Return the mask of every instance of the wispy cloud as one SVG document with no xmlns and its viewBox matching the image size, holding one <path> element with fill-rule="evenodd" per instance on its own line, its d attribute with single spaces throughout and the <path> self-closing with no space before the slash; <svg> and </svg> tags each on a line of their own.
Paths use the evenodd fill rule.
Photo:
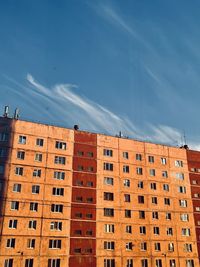
<svg viewBox="0 0 200 267">
<path fill-rule="evenodd" d="M 27 74 L 26 79 L 28 83 L 27 86 L 25 86 L 12 79 L 11 82 L 18 86 L 18 90 L 13 87 L 8 87 L 14 94 L 15 92 L 21 96 L 25 95 L 24 101 L 30 104 L 28 106 L 31 111 L 34 109 L 34 117 L 28 119 L 35 119 L 50 123 L 61 123 L 63 126 L 70 127 L 74 124 L 79 124 L 81 129 L 100 132 L 112 135 L 116 135 L 121 131 L 124 135 L 136 139 L 177 146 L 183 145 L 183 134 L 180 130 L 164 125 L 156 125 L 148 124 L 145 132 L 132 122 L 128 117 L 113 113 L 112 111 L 85 97 L 80 95 L 79 91 L 80 91 L 79 87 L 75 84 L 57 84 L 50 88 L 37 81 L 31 74 Z M 194 149 L 200 149 L 199 143 L 191 142 L 191 147 Z M 44 117 L 38 118 L 39 114 Z"/>
<path fill-rule="evenodd" d="M 153 126 L 155 125 L 148 125 L 148 132 L 145 133 L 138 127 L 128 118 L 120 115 L 115 114 L 106 108 L 94 102 L 83 96 L 81 96 L 74 90 L 78 90 L 78 86 L 74 84 L 57 84 L 52 88 L 48 88 L 44 86 L 35 80 L 31 74 L 28 74 L 27 77 L 28 82 L 36 89 L 38 93 L 42 95 L 47 97 L 51 100 L 53 104 L 52 109 L 56 108 L 57 110 L 59 107 L 60 117 L 69 118 L 68 114 L 72 111 L 73 115 L 79 124 L 85 127 L 89 130 L 93 130 L 103 132 L 114 135 L 122 131 L 124 134 L 134 138 L 152 141 L 153 142 L 164 143 L 174 145 L 182 145 L 182 135 L 180 131 L 171 127 L 163 125 Z"/>
</svg>

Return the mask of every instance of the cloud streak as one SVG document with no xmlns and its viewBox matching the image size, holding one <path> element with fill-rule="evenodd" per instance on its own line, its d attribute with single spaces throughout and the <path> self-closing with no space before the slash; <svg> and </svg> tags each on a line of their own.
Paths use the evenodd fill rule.
<svg viewBox="0 0 200 267">
<path fill-rule="evenodd" d="M 27 80 L 32 87 L 32 90 L 36 90 L 38 94 L 42 96 L 47 98 L 51 103 L 53 111 L 58 110 L 60 118 L 65 118 L 65 120 L 71 121 L 73 117 L 76 123 L 78 123 L 86 129 L 105 133 L 115 135 L 121 131 L 125 136 L 129 136 L 136 139 L 152 141 L 153 142 L 169 144 L 174 145 L 182 145 L 182 135 L 180 131 L 171 127 L 163 125 L 154 126 L 149 124 L 147 133 L 144 132 L 132 122 L 129 118 L 116 114 L 112 112 L 106 108 L 90 100 L 74 91 L 79 89 L 77 85 L 73 84 L 58 84 L 50 88 L 44 86 L 35 80 L 31 74 L 27 74 Z M 71 117 L 70 114 L 74 114 Z"/>
</svg>

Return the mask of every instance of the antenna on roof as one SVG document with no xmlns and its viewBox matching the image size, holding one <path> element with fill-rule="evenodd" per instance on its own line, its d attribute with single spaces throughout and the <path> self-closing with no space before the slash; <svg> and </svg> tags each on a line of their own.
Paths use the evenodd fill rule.
<svg viewBox="0 0 200 267">
<path fill-rule="evenodd" d="M 186 137 L 185 130 L 183 132 L 183 145 L 179 148 L 189 149 L 189 148 L 186 141 Z"/>
<path fill-rule="evenodd" d="M 19 110 L 20 109 L 16 108 L 14 114 L 14 119 L 19 119 L 20 114 L 19 116 Z"/>
<path fill-rule="evenodd" d="M 9 106 L 5 106 L 4 108 L 4 112 L 3 117 L 7 118 L 9 115 Z"/>
</svg>

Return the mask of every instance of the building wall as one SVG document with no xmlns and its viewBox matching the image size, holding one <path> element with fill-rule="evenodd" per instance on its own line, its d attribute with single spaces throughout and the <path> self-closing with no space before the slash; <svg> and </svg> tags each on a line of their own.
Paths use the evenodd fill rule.
<svg viewBox="0 0 200 267">
<path fill-rule="evenodd" d="M 170 260 L 176 260 L 176 266 L 186 266 L 186 259 L 194 260 L 194 265 L 198 267 L 195 231 L 194 230 L 193 212 L 190 191 L 190 187 L 186 154 L 185 150 L 119 138 L 102 135 L 98 135 L 97 140 L 97 208 L 97 266 L 103 266 L 105 260 L 114 259 L 116 266 L 127 266 L 127 260 L 133 260 L 135 266 L 141 266 L 142 259 L 147 259 L 149 266 L 156 266 L 156 260 L 162 260 L 163 266 L 170 266 Z M 104 208 L 114 209 L 114 216 L 105 216 L 104 212 Z M 114 242 L 114 249 L 104 249 L 104 242 Z M 104 163 L 113 163 L 113 171 L 104 170 Z M 105 230 L 106 224 L 110 224 L 114 225 L 114 232 L 110 233 Z M 184 213 L 189 214 L 189 221 L 185 222 L 181 221 L 180 216 Z M 182 228 L 187 228 L 191 230 L 190 236 L 182 236 Z M 113 200 L 105 200 L 104 193 L 109 192 L 113 194 Z M 113 177 L 113 185 L 109 185 L 105 183 L 105 177 Z M 186 252 L 184 248 L 185 244 L 192 244 L 192 252 Z M 184 173 L 184 180 L 180 180 L 175 177 L 176 173 Z M 181 160 L 183 163 L 183 167 L 175 167 L 175 160 Z M 180 207 L 179 200 L 187 200 L 187 207 Z M 178 192 L 178 186 L 184 186 L 186 190 L 184 194 Z M 103 150 L 112 150 L 112 156 L 105 156 Z M 145 219 L 139 219 L 139 211 L 145 211 Z M 153 219 L 151 213 L 155 211 L 158 212 L 159 219 Z M 167 228 L 172 228 L 174 235 L 166 235 Z M 143 226 L 146 227 L 146 234 L 141 234 L 139 228 Z M 174 247 L 174 252 L 168 250 L 169 243 L 173 243 Z M 170 198 L 170 205 L 164 205 L 164 198 Z M 160 251 L 155 251 L 155 243 L 160 243 Z M 142 175 L 138 175 L 136 171 L 137 167 L 142 168 Z M 155 235 L 153 231 L 155 227 L 159 227 L 159 234 Z M 130 195 L 130 202 L 125 202 L 125 194 Z M 171 213 L 171 220 L 166 220 L 166 212 Z M 132 228 L 132 232 L 127 234 L 126 230 L 127 225 Z M 129 172 L 123 172 L 123 166 L 129 166 Z M 155 169 L 155 176 L 149 175 L 150 169 Z M 146 250 L 142 250 L 141 246 L 144 241 L 147 245 Z M 152 197 L 157 197 L 157 204 L 152 204 Z M 136 154 L 141 154 L 142 160 L 136 160 Z M 162 171 L 167 171 L 168 177 L 162 177 Z M 129 210 L 131 214 L 126 219 L 125 210 Z M 154 163 L 149 162 L 149 156 L 154 156 Z M 166 158 L 166 165 L 161 164 L 161 158 Z M 156 190 L 151 189 L 151 183 L 156 183 Z M 167 184 L 169 187 L 169 191 L 163 190 L 163 186 Z M 123 158 L 123 152 L 128 152 L 128 158 Z M 138 203 L 138 198 L 144 198 L 144 203 Z M 132 243 L 132 248 L 126 249 L 127 243 Z M 143 189 L 137 186 L 143 181 Z M 128 179 L 131 185 L 126 185 Z"/>
<path fill-rule="evenodd" d="M 149 267 L 160 267 L 158 261 L 162 261 L 162 266 L 171 267 L 173 259 L 178 267 L 188 267 L 185 260 L 192 260 L 195 267 L 199 267 L 196 237 L 200 235 L 199 227 L 194 227 L 194 217 L 197 225 L 200 219 L 198 212 L 193 212 L 193 206 L 200 207 L 199 201 L 195 194 L 199 194 L 199 189 L 197 185 L 191 187 L 189 182 L 198 177 L 198 173 L 190 170 L 194 160 L 187 162 L 186 150 L 182 149 L 121 138 L 67 129 L 35 123 L 0 118 L 0 133 L 8 131 L 9 137 L 7 141 L 0 141 L 0 148 L 6 148 L 6 156 L 0 158 L 0 165 L 5 167 L 3 172 L 0 176 L 1 194 L 1 208 L 0 227 L 1 231 L 0 248 L 0 266 L 4 266 L 5 260 L 13 259 L 14 267 L 25 266 L 26 259 L 34 259 L 34 267 L 48 266 L 49 260 L 60 260 L 60 267 L 68 266 L 93 267 L 132 267 L 131 260 L 133 260 L 133 266 L 144 267 L 141 262 L 146 259 Z M 10 238 L 15 238 L 15 248 L 6 247 Z M 35 248 L 26 247 L 29 239 L 35 239 Z M 49 248 L 52 239 L 56 245 L 61 242 L 61 247 Z M 26 136 L 26 144 L 20 144 L 18 138 Z M 10 227 L 10 220 L 17 220 L 17 227 Z M 31 211 L 32 203 L 38 203 L 37 211 Z M 30 221 L 36 221 L 36 229 L 30 229 Z M 18 201 L 18 211 L 10 208 L 14 206 L 13 201 Z M 38 138 L 43 140 L 43 146 L 35 145 Z M 42 154 L 42 161 L 35 160 L 36 154 Z M 24 160 L 19 158 L 19 152 L 25 152 Z M 64 173 L 66 177 L 55 176 L 55 172 Z M 33 186 L 39 186 L 39 192 L 33 192 Z M 21 186 L 20 192 L 16 192 L 16 183 Z M 169 243 L 173 244 L 173 251 L 169 249 Z M 34 174 L 41 172 L 40 178 Z M 55 146 L 58 141 L 61 148 Z M 23 167 L 23 173 L 18 169 Z M 63 162 L 55 163 L 58 159 Z M 189 176 L 188 167 L 190 171 L 190 181 Z M 193 194 L 193 205 L 191 194 Z"/>
<path fill-rule="evenodd" d="M 14 126 L 10 134 L 13 138 L 12 150 L 9 163 L 9 171 L 5 177 L 7 181 L 8 187 L 6 194 L 6 202 L 1 240 L 0 252 L 0 266 L 3 266 L 5 259 L 13 258 L 14 262 L 14 266 L 25 266 L 25 259 L 34 259 L 34 266 L 40 266 L 43 264 L 47 266 L 48 259 L 61 258 L 61 266 L 66 266 L 68 263 L 70 230 L 71 200 L 72 168 L 73 142 L 73 131 L 67 129 L 21 121 L 15 121 Z M 49 239 L 56 240 L 61 240 L 62 244 L 62 249 L 49 249 Z M 50 222 L 62 222 L 62 231 L 54 230 L 50 230 Z M 64 196 L 56 196 L 52 195 L 53 187 L 63 188 L 64 192 Z M 51 204 L 59 204 L 63 206 L 63 212 L 51 212 Z M 55 141 L 61 141 L 66 142 L 67 146 L 66 150 L 62 149 L 55 149 Z M 54 179 L 54 171 L 65 172 L 65 180 L 60 180 Z M 54 163 L 55 156 L 59 156 L 66 157 L 66 165 Z M 15 248 L 6 248 L 8 238 L 15 238 Z M 19 201 L 19 210 L 11 210 L 11 201 Z M 17 220 L 17 229 L 9 229 L 9 220 Z M 27 248 L 28 239 L 35 239 L 35 249 Z M 38 203 L 38 211 L 30 211 L 30 202 Z M 30 220 L 35 220 L 37 224 L 36 229 L 29 229 L 28 225 Z M 21 184 L 21 192 L 13 192 L 13 188 L 14 184 Z M 19 135 L 26 136 L 26 144 L 19 144 Z M 17 158 L 17 152 L 24 151 L 25 155 L 24 160 Z M 32 193 L 32 186 L 36 185 L 40 186 L 38 194 Z M 37 169 L 41 171 L 41 177 L 33 177 L 33 171 Z M 23 168 L 23 175 L 16 175 L 16 170 L 17 166 Z M 42 153 L 42 161 L 39 162 L 35 160 L 36 153 Z M 36 138 L 43 139 L 43 146 L 36 146 Z"/>
<path fill-rule="evenodd" d="M 199 261 L 200 259 L 200 152 L 196 151 L 187 150 L 187 154 L 188 162 L 189 173 L 191 188 L 191 193 L 193 206 L 194 212 L 194 217 L 196 232 L 196 236 L 198 249 Z"/>
</svg>

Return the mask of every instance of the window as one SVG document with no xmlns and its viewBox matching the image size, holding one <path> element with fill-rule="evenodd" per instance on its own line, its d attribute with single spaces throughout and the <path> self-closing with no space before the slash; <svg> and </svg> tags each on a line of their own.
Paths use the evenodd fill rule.
<svg viewBox="0 0 200 267">
<path fill-rule="evenodd" d="M 57 239 L 50 239 L 49 242 L 49 248 L 54 249 L 61 249 L 61 240 Z"/>
<path fill-rule="evenodd" d="M 163 184 L 163 190 L 168 192 L 169 190 L 169 184 Z"/>
<path fill-rule="evenodd" d="M 16 167 L 15 172 L 16 175 L 23 176 L 23 167 Z"/>
<path fill-rule="evenodd" d="M 7 149 L 5 148 L 0 148 L 0 157 L 6 157 L 7 153 Z"/>
<path fill-rule="evenodd" d="M 35 247 L 35 239 L 28 239 L 27 242 L 27 248 L 34 249 Z"/>
<path fill-rule="evenodd" d="M 3 174 L 4 172 L 4 165 L 0 165 L 0 174 Z"/>
<path fill-rule="evenodd" d="M 6 247 L 9 248 L 15 248 L 15 238 L 9 238 L 11 239 L 7 239 Z"/>
<path fill-rule="evenodd" d="M 62 231 L 62 222 L 58 221 L 52 221 L 50 224 L 50 230 L 53 230 Z"/>
<path fill-rule="evenodd" d="M 4 267 L 13 267 L 13 259 L 11 258 L 9 259 L 5 259 L 4 263 Z"/>
<path fill-rule="evenodd" d="M 74 249 L 74 253 L 78 254 L 76 253 L 80 254 L 81 252 L 81 248 L 76 248 Z"/>
<path fill-rule="evenodd" d="M 187 200 L 179 200 L 179 205 L 182 207 L 187 207 Z"/>
<path fill-rule="evenodd" d="M 158 212 L 157 211 L 153 211 L 152 214 L 152 219 L 158 219 Z"/>
<path fill-rule="evenodd" d="M 170 212 L 166 212 L 166 220 L 171 220 L 171 213 Z"/>
<path fill-rule="evenodd" d="M 104 241 L 104 249 L 109 250 L 114 250 L 115 248 L 115 242 L 113 241 Z"/>
<path fill-rule="evenodd" d="M 56 141 L 55 148 L 59 149 L 66 150 L 67 145 L 66 142 Z"/>
<path fill-rule="evenodd" d="M 40 138 L 37 138 L 36 141 L 36 146 L 38 146 L 42 147 L 44 144 L 44 140 Z"/>
<path fill-rule="evenodd" d="M 26 144 L 26 136 L 24 136 L 20 135 L 18 141 L 19 144 Z"/>
<path fill-rule="evenodd" d="M 143 204 L 144 202 L 144 196 L 139 195 L 138 198 L 138 203 Z"/>
<path fill-rule="evenodd" d="M 76 186 L 83 186 L 83 181 L 77 180 L 75 182 Z"/>
<path fill-rule="evenodd" d="M 132 242 L 127 242 L 126 245 L 126 250 L 132 250 L 133 245 Z"/>
<path fill-rule="evenodd" d="M 59 259 L 48 259 L 48 267 L 60 267 L 61 265 L 60 264 L 61 260 Z"/>
<path fill-rule="evenodd" d="M 95 169 L 91 166 L 87 167 L 87 169 L 88 172 L 93 172 L 94 170 Z"/>
<path fill-rule="evenodd" d="M 19 210 L 19 201 L 11 201 L 11 210 Z"/>
<path fill-rule="evenodd" d="M 127 259 L 126 262 L 126 267 L 133 267 L 133 259 Z"/>
<path fill-rule="evenodd" d="M 21 192 L 21 184 L 14 184 L 13 187 L 13 192 L 19 192 L 17 193 Z"/>
<path fill-rule="evenodd" d="M 153 231 L 154 235 L 159 235 L 160 234 L 159 227 L 153 227 Z"/>
<path fill-rule="evenodd" d="M 113 164 L 111 163 L 104 163 L 104 170 L 113 171 Z"/>
<path fill-rule="evenodd" d="M 166 233 L 169 237 L 169 235 L 172 236 L 173 234 L 173 228 L 169 227 L 168 227 L 166 231 Z"/>
<path fill-rule="evenodd" d="M 170 259 L 169 263 L 170 261 L 170 267 L 176 267 L 176 263 L 175 259 Z"/>
<path fill-rule="evenodd" d="M 190 236 L 190 229 L 188 228 L 182 228 L 182 236 Z"/>
<path fill-rule="evenodd" d="M 91 230 L 87 230 L 86 233 L 87 236 L 92 236 L 93 235 L 93 231 Z"/>
<path fill-rule="evenodd" d="M 0 134 L 0 140 L 1 142 L 5 142 L 8 141 L 8 137 L 9 137 L 8 133 L 2 132 Z"/>
<path fill-rule="evenodd" d="M 113 217 L 114 215 L 114 209 L 112 208 L 104 208 L 104 216 L 109 217 Z"/>
<path fill-rule="evenodd" d="M 17 222 L 19 221 L 15 220 L 9 220 L 9 222 L 8 227 L 13 229 L 17 229 Z"/>
<path fill-rule="evenodd" d="M 140 250 L 142 251 L 146 251 L 147 249 L 147 242 L 142 242 L 140 245 Z"/>
<path fill-rule="evenodd" d="M 75 217 L 78 218 L 82 218 L 82 213 L 75 213 Z"/>
<path fill-rule="evenodd" d="M 105 224 L 104 227 L 105 232 L 108 233 L 114 233 L 114 224 Z"/>
<path fill-rule="evenodd" d="M 139 211 L 139 218 L 141 219 L 145 219 L 145 211 Z"/>
<path fill-rule="evenodd" d="M 178 167 L 183 167 L 183 161 L 179 160 L 175 160 L 175 166 Z"/>
<path fill-rule="evenodd" d="M 136 167 L 136 174 L 138 175 L 142 175 L 143 173 L 143 169 L 140 167 Z"/>
<path fill-rule="evenodd" d="M 140 154 L 136 154 L 136 160 L 141 161 L 142 161 L 142 155 Z"/>
<path fill-rule="evenodd" d="M 113 185 L 114 183 L 114 179 L 111 177 L 104 177 L 104 184 L 109 185 Z"/>
<path fill-rule="evenodd" d="M 131 218 L 131 210 L 129 210 L 125 209 L 125 218 Z"/>
<path fill-rule="evenodd" d="M 130 194 L 124 194 L 124 201 L 126 202 L 130 202 L 131 201 Z"/>
<path fill-rule="evenodd" d="M 162 260 L 160 259 L 156 259 L 156 267 L 162 267 Z"/>
<path fill-rule="evenodd" d="M 33 185 L 32 188 L 32 194 L 39 194 L 40 188 L 40 186 L 38 185 Z"/>
<path fill-rule="evenodd" d="M 64 196 L 64 188 L 59 188 L 53 187 L 52 192 L 53 195 L 60 196 Z"/>
<path fill-rule="evenodd" d="M 54 163 L 57 164 L 65 165 L 66 163 L 66 158 L 61 156 L 55 156 Z"/>
<path fill-rule="evenodd" d="M 86 218 L 88 219 L 92 219 L 93 215 L 92 213 L 86 213 Z"/>
<path fill-rule="evenodd" d="M 161 158 L 161 163 L 162 165 L 166 165 L 167 163 L 167 162 L 166 158 Z"/>
<path fill-rule="evenodd" d="M 157 205 L 158 204 L 157 197 L 152 197 L 152 204 L 156 204 Z"/>
<path fill-rule="evenodd" d="M 176 179 L 180 180 L 184 180 L 184 174 L 182 173 L 176 173 L 175 175 Z"/>
<path fill-rule="evenodd" d="M 194 260 L 189 259 L 187 260 L 186 261 L 186 267 L 195 267 L 194 262 Z"/>
<path fill-rule="evenodd" d="M 35 161 L 42 162 L 42 154 L 40 153 L 36 153 L 35 156 Z"/>
<path fill-rule="evenodd" d="M 93 152 L 87 152 L 87 156 L 89 157 L 93 157 L 94 156 Z"/>
<path fill-rule="evenodd" d="M 144 184 L 143 181 L 138 181 L 138 188 L 143 189 L 144 188 Z"/>
<path fill-rule="evenodd" d="M 126 233 L 132 233 L 132 226 L 130 225 L 126 225 L 126 228 L 125 229 Z"/>
<path fill-rule="evenodd" d="M 169 243 L 168 246 L 168 251 L 173 252 L 174 250 L 174 244 L 173 243 Z"/>
<path fill-rule="evenodd" d="M 146 234 L 146 227 L 144 226 L 140 226 L 140 234 Z"/>
<path fill-rule="evenodd" d="M 167 178 L 168 176 L 168 172 L 166 171 L 162 171 L 162 177 Z"/>
<path fill-rule="evenodd" d="M 37 221 L 35 220 L 30 220 L 28 226 L 29 229 L 32 229 L 36 230 L 37 225 Z"/>
<path fill-rule="evenodd" d="M 80 230 L 75 230 L 74 233 L 77 237 L 77 235 L 81 236 L 82 235 L 82 231 Z"/>
<path fill-rule="evenodd" d="M 104 149 L 103 152 L 104 157 L 105 156 L 112 157 L 113 155 L 113 151 L 109 149 Z"/>
<path fill-rule="evenodd" d="M 129 156 L 128 152 L 123 152 L 123 158 L 128 159 L 129 157 Z"/>
<path fill-rule="evenodd" d="M 150 169 L 149 172 L 150 176 L 155 176 L 155 169 Z"/>
<path fill-rule="evenodd" d="M 51 212 L 55 212 L 62 213 L 63 211 L 63 205 L 61 204 L 52 204 L 51 207 Z"/>
<path fill-rule="evenodd" d="M 19 159 L 24 160 L 25 158 L 25 152 L 23 151 L 18 151 L 17 154 L 17 159 Z"/>
<path fill-rule="evenodd" d="M 186 193 L 186 187 L 184 186 L 178 186 L 178 192 L 181 193 Z"/>
<path fill-rule="evenodd" d="M 86 186 L 89 187 L 93 187 L 94 183 L 91 181 L 87 181 Z"/>
<path fill-rule="evenodd" d="M 150 187 L 152 190 L 156 190 L 156 183 L 152 182 L 154 183 L 150 183 Z"/>
<path fill-rule="evenodd" d="M 183 221 L 189 221 L 189 215 L 187 214 L 181 214 L 180 216 L 180 220 Z"/>
<path fill-rule="evenodd" d="M 84 169 L 82 165 L 78 165 L 77 169 L 79 170 L 77 171 L 83 171 Z"/>
<path fill-rule="evenodd" d="M 25 267 L 33 267 L 34 265 L 33 266 L 34 260 L 32 259 L 26 259 L 25 262 Z"/>
<path fill-rule="evenodd" d="M 124 179 L 124 181 L 123 182 L 125 187 L 130 187 L 130 180 L 128 179 Z"/>
<path fill-rule="evenodd" d="M 164 204 L 166 205 L 170 205 L 170 199 L 168 198 L 164 198 Z"/>
<path fill-rule="evenodd" d="M 157 242 L 155 244 L 154 243 L 155 251 L 160 251 L 161 250 L 161 246 L 159 242 Z"/>
<path fill-rule="evenodd" d="M 57 171 L 55 171 L 54 174 L 54 179 L 60 180 L 64 180 L 65 178 L 65 172 Z"/>
<path fill-rule="evenodd" d="M 190 244 L 186 243 L 185 245 L 184 243 L 184 251 L 187 252 L 192 252 L 192 244 Z"/>
<path fill-rule="evenodd" d="M 154 156 L 148 156 L 148 159 L 149 163 L 154 163 Z"/>
<path fill-rule="evenodd" d="M 77 151 L 77 155 L 79 156 L 83 156 L 84 154 L 84 152 L 82 151 Z"/>
<path fill-rule="evenodd" d="M 34 169 L 33 172 L 33 177 L 41 177 L 41 169 Z"/>
<path fill-rule="evenodd" d="M 142 259 L 141 262 L 141 267 L 148 267 L 148 260 L 146 259 Z"/>
<path fill-rule="evenodd" d="M 93 197 L 87 197 L 86 200 L 87 203 L 93 203 Z"/>
<path fill-rule="evenodd" d="M 114 194 L 109 192 L 104 192 L 104 200 L 113 201 L 114 199 Z"/>
<path fill-rule="evenodd" d="M 30 205 L 30 211 L 34 211 L 37 212 L 38 210 L 38 203 L 34 202 L 31 202 Z"/>
<path fill-rule="evenodd" d="M 115 267 L 115 260 L 113 259 L 104 259 L 104 267 Z"/>
<path fill-rule="evenodd" d="M 123 172 L 125 173 L 129 173 L 129 166 L 128 165 L 124 165 L 123 168 Z"/>
</svg>

